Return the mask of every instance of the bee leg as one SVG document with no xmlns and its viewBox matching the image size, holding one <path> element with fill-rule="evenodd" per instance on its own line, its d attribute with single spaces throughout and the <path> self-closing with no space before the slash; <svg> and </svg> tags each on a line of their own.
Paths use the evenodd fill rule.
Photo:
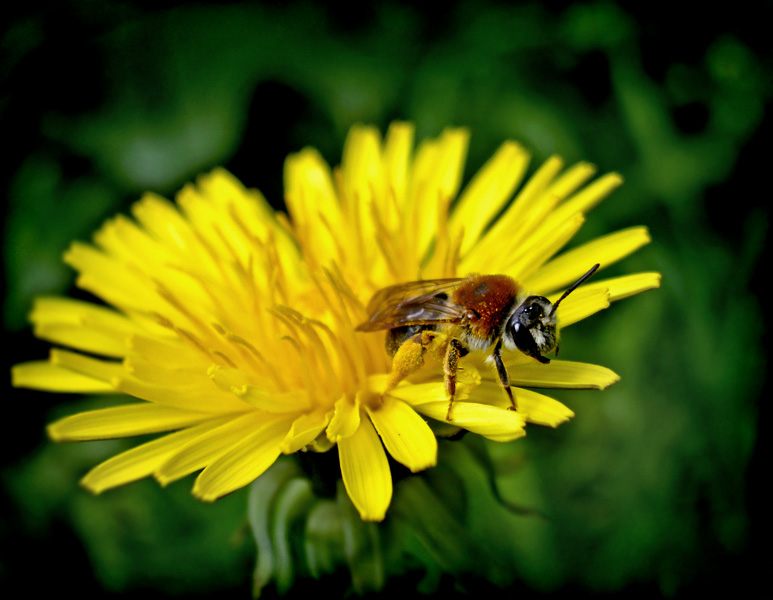
<svg viewBox="0 0 773 600">
<path fill-rule="evenodd" d="M 423 366 L 425 356 L 427 351 L 434 348 L 434 343 L 437 337 L 437 332 L 430 330 L 423 330 L 403 341 L 393 355 L 392 369 L 384 391 L 384 394 L 395 388 L 401 381 L 415 372 Z"/>
<path fill-rule="evenodd" d="M 463 356 L 467 354 L 467 350 L 458 339 L 452 339 L 449 343 L 446 351 L 444 363 L 444 369 L 446 390 L 449 397 L 449 403 L 446 418 L 447 421 L 451 421 L 451 413 L 455 396 L 456 386 L 456 377 L 459 359 Z"/>
<path fill-rule="evenodd" d="M 493 356 L 500 382 L 504 389 L 511 403 L 510 410 L 517 410 L 516 402 L 510 384 L 509 375 L 504 365 L 501 357 L 502 345 L 502 340 L 500 339 L 497 343 L 494 349 Z"/>
</svg>

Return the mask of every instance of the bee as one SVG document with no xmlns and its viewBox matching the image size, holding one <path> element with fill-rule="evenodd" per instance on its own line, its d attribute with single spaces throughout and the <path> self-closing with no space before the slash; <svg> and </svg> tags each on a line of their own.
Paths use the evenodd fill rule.
<svg viewBox="0 0 773 600">
<path fill-rule="evenodd" d="M 544 296 L 528 295 L 517 281 L 506 275 L 471 275 L 465 278 L 456 278 L 414 281 L 387 287 L 375 293 L 367 307 L 369 319 L 357 327 L 356 331 L 367 332 L 387 330 L 386 347 L 393 360 L 391 373 L 384 394 L 421 367 L 428 352 L 438 355 L 443 362 L 445 387 L 449 400 L 446 420 L 450 421 L 455 394 L 459 360 L 472 351 L 487 351 L 493 348 L 491 356 L 500 382 L 511 404 L 510 409 L 517 410 L 516 400 L 511 389 L 509 376 L 502 360 L 502 350 L 519 351 L 545 365 L 551 361 L 544 355 L 558 349 L 557 309 L 564 299 L 597 271 L 600 265 L 596 264 L 584 275 L 567 289 L 554 305 Z"/>
</svg>

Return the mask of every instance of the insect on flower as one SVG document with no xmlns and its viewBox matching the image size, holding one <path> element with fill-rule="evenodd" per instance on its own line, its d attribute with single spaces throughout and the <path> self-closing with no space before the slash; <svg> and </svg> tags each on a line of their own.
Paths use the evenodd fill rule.
<svg viewBox="0 0 773 600">
<path fill-rule="evenodd" d="M 527 295 L 519 283 L 507 275 L 471 275 L 465 278 L 425 280 L 404 283 L 384 288 L 374 294 L 367 308 L 370 318 L 355 329 L 364 332 L 387 330 L 386 347 L 393 360 L 392 369 L 385 393 L 421 367 L 428 352 L 441 358 L 444 367 L 445 385 L 449 403 L 446 419 L 450 421 L 455 394 L 459 360 L 471 351 L 486 351 L 493 347 L 492 357 L 500 382 L 510 401 L 512 411 L 517 409 L 516 400 L 511 390 L 509 376 L 501 357 L 503 346 L 510 351 L 520 351 L 546 365 L 551 360 L 544 355 L 558 348 L 557 308 L 567 296 L 596 272 L 600 265 L 596 264 L 564 292 L 554 305 L 544 296 Z"/>
</svg>

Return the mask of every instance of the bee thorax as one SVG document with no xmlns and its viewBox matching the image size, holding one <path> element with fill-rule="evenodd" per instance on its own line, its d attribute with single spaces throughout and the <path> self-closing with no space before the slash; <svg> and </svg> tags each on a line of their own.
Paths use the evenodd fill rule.
<svg viewBox="0 0 773 600">
<path fill-rule="evenodd" d="M 461 332 L 460 339 L 464 346 L 471 351 L 483 351 L 488 349 L 495 343 L 495 338 L 482 337 L 481 335 L 467 332 Z"/>
</svg>

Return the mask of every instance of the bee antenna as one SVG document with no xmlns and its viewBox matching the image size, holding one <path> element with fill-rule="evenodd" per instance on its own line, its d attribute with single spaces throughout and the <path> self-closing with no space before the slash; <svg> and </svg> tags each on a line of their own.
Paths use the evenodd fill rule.
<svg viewBox="0 0 773 600">
<path fill-rule="evenodd" d="M 548 317 L 552 317 L 561 302 L 572 292 L 579 286 L 588 279 L 599 269 L 600 265 L 597 263 L 585 274 L 570 287 L 565 291 L 556 303 L 554 303 Z"/>
</svg>

